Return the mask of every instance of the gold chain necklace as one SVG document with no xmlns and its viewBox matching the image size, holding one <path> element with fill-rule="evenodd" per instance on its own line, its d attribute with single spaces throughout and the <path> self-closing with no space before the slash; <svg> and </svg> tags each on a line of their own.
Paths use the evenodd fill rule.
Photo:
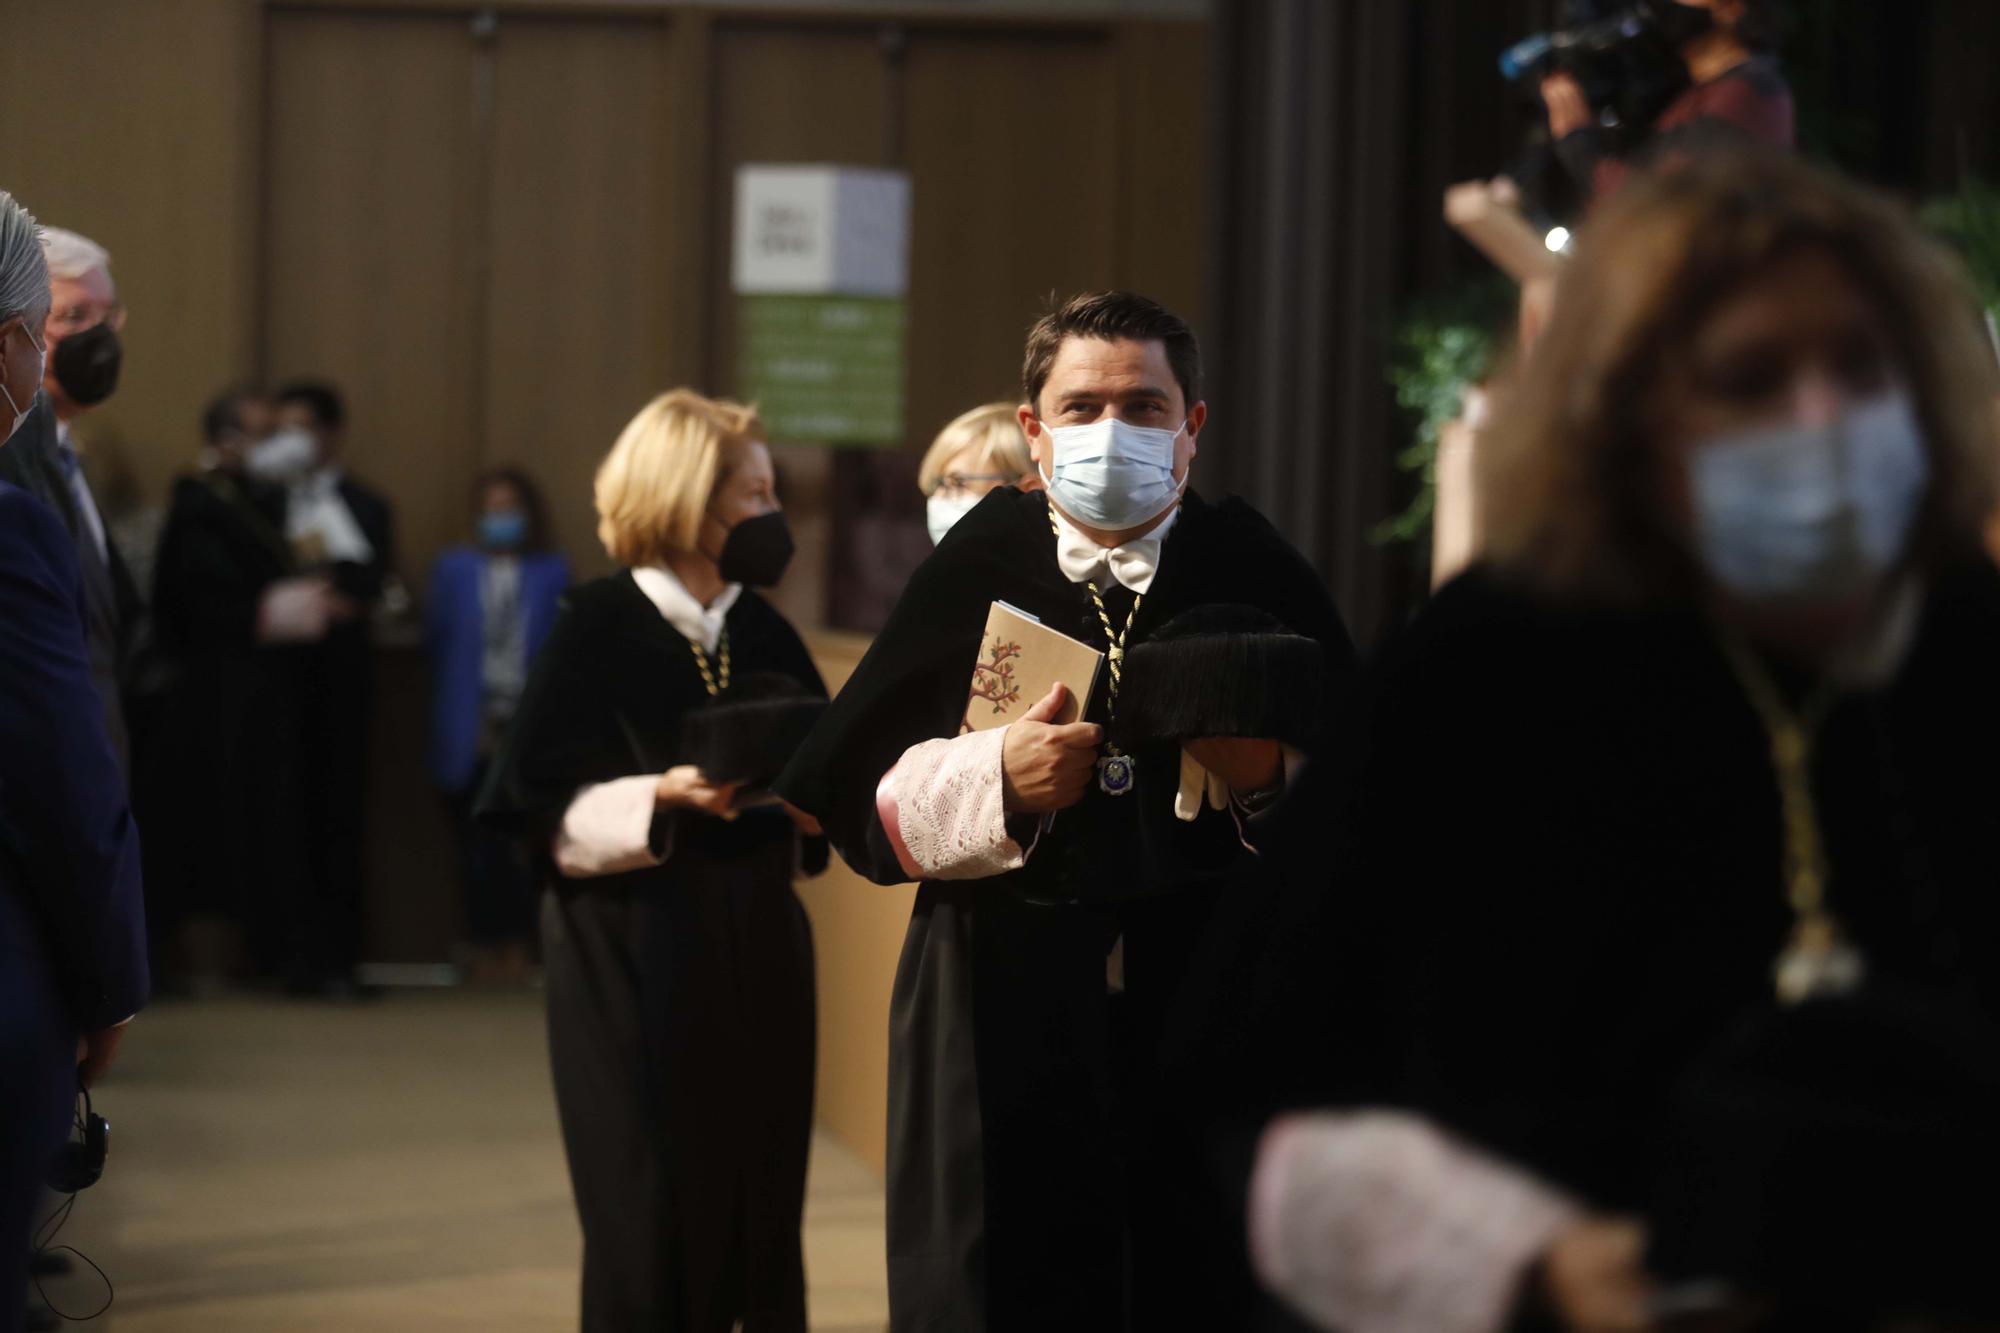
<svg viewBox="0 0 2000 1333">
<path fill-rule="evenodd" d="M 687 641 L 698 667 L 707 692 L 712 697 L 716 697 L 729 688 L 731 677 L 731 661 L 728 629 L 725 625 L 720 632 L 718 643 L 718 665 L 712 669 L 709 658 L 698 641 L 691 637 Z"/>
<path fill-rule="evenodd" d="M 1101 591 L 1093 579 L 1085 583 L 1104 630 L 1107 642 L 1106 660 L 1110 679 L 1106 699 L 1107 734 L 1114 721 L 1126 644 L 1144 596 L 1136 593 L 1122 630 L 1115 633 Z M 1132 791 L 1136 775 L 1136 761 L 1107 738 L 1105 752 L 1097 761 L 1098 787 L 1108 795 L 1121 796 Z M 1052 529 L 1060 540 L 1062 535 L 1052 510 L 1049 515 Z"/>
<path fill-rule="evenodd" d="M 1791 938 L 1774 963 L 1774 983 L 1779 1000 L 1789 1004 L 1853 990 L 1861 981 L 1866 967 L 1860 953 L 1844 937 L 1839 923 L 1826 904 L 1827 860 L 1810 776 L 1814 741 L 1832 699 L 1825 687 L 1816 688 L 1797 712 L 1788 707 L 1768 673 L 1744 644 L 1725 633 L 1720 642 L 1730 665 L 1767 734 L 1772 765 L 1779 792 L 1784 831 L 1784 887 L 1794 921 Z"/>
</svg>

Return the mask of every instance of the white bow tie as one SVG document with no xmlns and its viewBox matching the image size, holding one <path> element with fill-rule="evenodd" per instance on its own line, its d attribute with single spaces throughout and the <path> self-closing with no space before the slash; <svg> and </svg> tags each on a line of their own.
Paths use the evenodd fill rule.
<svg viewBox="0 0 2000 1333">
<path fill-rule="evenodd" d="M 1136 594 L 1147 593 L 1156 575 L 1164 541 L 1178 514 L 1177 508 L 1145 535 L 1117 547 L 1106 548 L 1091 540 L 1057 517 L 1057 561 L 1062 572 L 1071 582 L 1106 585 L 1107 577 Z"/>
</svg>

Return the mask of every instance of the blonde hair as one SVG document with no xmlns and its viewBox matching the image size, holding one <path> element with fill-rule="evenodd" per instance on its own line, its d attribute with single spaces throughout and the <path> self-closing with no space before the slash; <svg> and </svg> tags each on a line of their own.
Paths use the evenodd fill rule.
<svg viewBox="0 0 2000 1333">
<path fill-rule="evenodd" d="M 727 400 L 711 399 L 686 388 L 676 388 L 653 399 L 629 421 L 596 473 L 594 492 L 600 542 L 613 560 L 627 568 L 659 564 L 670 554 L 694 549 L 701 521 L 716 487 L 728 478 L 748 443 L 765 441 L 764 428 L 753 407 Z"/>
<path fill-rule="evenodd" d="M 995 470 L 1006 474 L 1010 484 L 1033 469 L 1028 443 L 1019 426 L 1016 404 L 996 401 L 972 409 L 955 418 L 940 431 L 924 455 L 919 467 L 918 484 L 925 496 L 933 493 L 952 458 L 977 445 L 981 456 L 990 459 Z"/>
<path fill-rule="evenodd" d="M 1669 165 L 1630 184 L 1582 230 L 1575 260 L 1561 278 L 1551 319 L 1479 445 L 1481 516 L 1486 553 L 1500 566 L 1555 592 L 1627 603 L 1654 596 L 1685 597 L 1695 584 L 1692 562 L 1674 535 L 1660 498 L 1651 412 L 1664 377 L 1718 306 L 1789 254 L 1812 250 L 1832 256 L 1873 306 L 1924 426 L 1932 478 L 1912 555 L 1920 568 L 1933 568 L 1975 550 L 1996 498 L 1993 358 L 1978 327 L 1975 303 L 1954 259 L 1888 200 L 1790 157 L 1733 150 Z"/>
</svg>

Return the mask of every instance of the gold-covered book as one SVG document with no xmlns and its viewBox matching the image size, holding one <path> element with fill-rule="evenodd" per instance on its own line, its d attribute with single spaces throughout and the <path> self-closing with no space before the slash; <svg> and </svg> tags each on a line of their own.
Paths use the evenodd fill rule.
<svg viewBox="0 0 2000 1333">
<path fill-rule="evenodd" d="M 1071 723 L 1083 718 L 1104 661 L 1102 651 L 1045 626 L 1036 617 L 997 599 L 991 606 L 971 680 L 964 729 L 974 731 L 998 728 L 1024 716 L 1059 681 L 1068 687 L 1069 696 L 1055 723 Z"/>
</svg>

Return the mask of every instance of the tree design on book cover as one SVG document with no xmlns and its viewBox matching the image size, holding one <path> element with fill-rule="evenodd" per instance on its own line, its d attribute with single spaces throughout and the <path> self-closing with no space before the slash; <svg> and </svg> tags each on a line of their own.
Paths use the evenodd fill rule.
<svg viewBox="0 0 2000 1333">
<path fill-rule="evenodd" d="M 1022 651 L 1020 643 L 1010 641 L 1006 635 L 991 635 L 987 645 L 986 658 L 975 664 L 972 695 L 993 705 L 992 712 L 997 715 L 1021 700 L 1021 692 L 1015 678 L 1015 661 Z"/>
</svg>

